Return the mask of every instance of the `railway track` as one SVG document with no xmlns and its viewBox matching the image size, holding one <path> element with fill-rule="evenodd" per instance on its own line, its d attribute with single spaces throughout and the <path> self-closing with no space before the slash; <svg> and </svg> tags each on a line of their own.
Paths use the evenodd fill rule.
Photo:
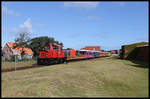
<svg viewBox="0 0 150 99">
<path fill-rule="evenodd" d="M 66 61 L 68 62 L 64 63 L 60 63 L 48 65 L 40 65 L 34 64 L 31 66 L 17 67 L 16 70 L 21 70 L 33 68 L 37 68 L 49 66 L 57 65 L 62 64 L 66 64 L 72 62 L 76 62 L 88 60 L 94 59 L 98 59 L 96 58 L 92 58 L 88 59 L 82 58 L 80 59 L 71 59 Z M 0 71 L 2 72 L 10 72 L 15 71 L 14 68 L 8 68 L 10 69 L 4 69 Z M 103 57 L 98 57 L 101 58 Z"/>
</svg>

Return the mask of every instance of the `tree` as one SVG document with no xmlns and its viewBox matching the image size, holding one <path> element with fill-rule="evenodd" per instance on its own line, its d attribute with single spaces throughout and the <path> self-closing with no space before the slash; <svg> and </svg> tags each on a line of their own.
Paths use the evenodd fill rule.
<svg viewBox="0 0 150 99">
<path fill-rule="evenodd" d="M 62 42 L 58 43 L 63 47 L 63 43 Z"/>
<path fill-rule="evenodd" d="M 24 32 L 20 32 L 22 33 L 19 33 L 19 38 L 18 36 L 15 40 L 15 44 L 13 48 L 21 48 L 21 56 L 23 59 L 24 54 L 25 56 L 24 48 L 29 48 L 29 44 L 28 44 L 30 40 L 29 34 Z"/>
<path fill-rule="evenodd" d="M 34 53 L 33 56 L 36 57 L 39 55 L 39 50 L 41 50 L 50 43 L 55 43 L 60 45 L 61 44 L 52 37 L 44 36 L 40 37 L 37 37 L 33 38 L 30 40 L 30 44 L 29 44 L 31 49 Z M 62 43 L 61 43 L 62 45 L 64 44 Z"/>
</svg>

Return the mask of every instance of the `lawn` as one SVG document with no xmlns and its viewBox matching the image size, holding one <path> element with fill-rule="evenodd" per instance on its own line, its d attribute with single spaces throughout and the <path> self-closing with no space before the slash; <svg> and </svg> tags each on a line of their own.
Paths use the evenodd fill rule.
<svg viewBox="0 0 150 99">
<path fill-rule="evenodd" d="M 71 62 L 67 64 L 60 64 L 44 67 L 21 70 L 10 72 L 6 72 L 2 73 L 2 90 L 1 88 L 2 93 L 2 97 L 148 97 L 148 68 L 145 68 L 149 65 L 145 63 L 139 63 L 113 58 L 109 58 L 105 57 L 107 58 L 100 58 L 94 59 L 75 62 Z"/>
</svg>

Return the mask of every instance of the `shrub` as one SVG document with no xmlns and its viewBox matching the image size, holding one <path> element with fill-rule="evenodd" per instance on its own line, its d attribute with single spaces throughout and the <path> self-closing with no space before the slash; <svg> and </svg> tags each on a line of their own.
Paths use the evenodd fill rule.
<svg viewBox="0 0 150 99">
<path fill-rule="evenodd" d="M 32 58 L 33 60 L 37 60 L 37 56 L 33 56 Z"/>
<path fill-rule="evenodd" d="M 14 55 L 9 58 L 11 59 L 6 59 L 6 61 L 15 62 L 15 55 Z M 20 60 L 19 59 L 16 55 L 16 61 Z"/>
<path fill-rule="evenodd" d="M 22 61 L 30 61 L 32 59 L 24 58 L 23 57 Z"/>
</svg>

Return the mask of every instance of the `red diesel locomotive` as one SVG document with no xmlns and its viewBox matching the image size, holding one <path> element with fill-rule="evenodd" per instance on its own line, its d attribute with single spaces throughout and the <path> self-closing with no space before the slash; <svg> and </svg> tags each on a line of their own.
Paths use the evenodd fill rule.
<svg viewBox="0 0 150 99">
<path fill-rule="evenodd" d="M 38 56 L 37 64 L 40 65 L 45 64 L 43 65 L 47 64 L 45 65 L 52 64 L 59 63 L 63 63 L 66 61 L 66 57 L 65 57 L 63 49 L 62 51 L 62 46 L 60 45 L 58 45 L 54 43 L 55 44 L 51 43 L 49 45 L 43 48 L 43 50 L 39 51 L 39 58 Z"/>
</svg>

